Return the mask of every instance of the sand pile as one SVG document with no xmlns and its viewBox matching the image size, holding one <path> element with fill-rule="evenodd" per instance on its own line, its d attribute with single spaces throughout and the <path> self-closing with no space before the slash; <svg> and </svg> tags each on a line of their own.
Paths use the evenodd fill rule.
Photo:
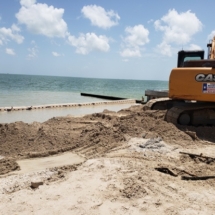
<svg viewBox="0 0 215 215">
<path fill-rule="evenodd" d="M 0 156 L 17 158 L 36 157 L 48 156 L 72 150 L 81 153 L 88 158 L 103 156 L 103 155 L 124 142 L 131 137 L 156 138 L 156 137 L 161 138 L 168 143 L 180 145 L 186 147 L 198 144 L 198 141 L 194 140 L 191 134 L 195 134 L 199 139 L 204 140 L 215 141 L 215 134 L 213 131 L 213 127 L 185 127 L 181 126 L 178 128 L 172 124 L 164 121 L 165 111 L 155 111 L 153 110 L 143 111 L 142 106 L 134 106 L 128 109 L 122 110 L 117 113 L 106 110 L 102 113 L 91 114 L 83 117 L 63 117 L 53 118 L 43 123 L 36 122 L 29 124 L 21 122 L 17 122 L 8 124 L 0 124 Z"/>
<path fill-rule="evenodd" d="M 128 135 L 132 137 L 144 135 L 147 138 L 159 136 L 166 141 L 175 141 L 192 142 L 192 138 L 184 132 L 178 129 L 173 125 L 164 121 L 164 111 L 143 111 L 141 105 L 133 108 L 115 113 L 110 112 L 88 115 L 84 117 L 78 118 L 73 117 L 53 118 L 43 123 L 39 123 L 35 122 L 31 124 L 21 122 L 17 122 L 9 124 L 0 124 L 0 140 L 1 146 L 0 151 L 0 155 L 5 156 L 25 156 L 28 154 L 37 152 L 45 155 L 49 152 L 52 154 L 77 148 L 84 147 L 90 147 L 98 150 L 98 154 L 104 152 L 114 147 L 124 141 Z"/>
</svg>

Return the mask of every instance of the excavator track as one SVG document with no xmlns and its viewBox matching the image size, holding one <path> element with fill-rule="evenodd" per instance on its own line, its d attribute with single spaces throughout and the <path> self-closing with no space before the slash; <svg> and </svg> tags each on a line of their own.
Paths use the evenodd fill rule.
<svg viewBox="0 0 215 215">
<path fill-rule="evenodd" d="M 166 110 L 167 108 L 167 104 L 171 102 L 172 100 L 168 98 L 158 98 L 156 99 L 152 99 L 147 102 L 144 107 L 144 110 Z"/>
<path fill-rule="evenodd" d="M 167 98 L 159 98 L 157 99 L 153 99 L 151 100 L 144 106 L 144 110 L 167 110 L 165 117 L 165 120 L 172 123 L 176 125 L 178 124 L 185 125 L 191 125 L 195 126 L 202 125 L 215 125 L 215 103 L 201 102 L 192 103 L 190 102 L 186 102 L 182 100 L 174 100 Z"/>
<path fill-rule="evenodd" d="M 173 107 L 167 111 L 165 118 L 166 121 L 174 124 L 189 125 L 197 126 L 200 125 L 215 125 L 215 104 L 199 103 L 185 103 L 184 105 L 178 106 Z"/>
<path fill-rule="evenodd" d="M 147 102 L 144 107 L 144 110 L 166 110 L 172 108 L 174 106 L 186 103 L 183 101 L 185 100 L 173 100 L 169 98 L 159 98 L 155 99 L 152 99 Z"/>
</svg>

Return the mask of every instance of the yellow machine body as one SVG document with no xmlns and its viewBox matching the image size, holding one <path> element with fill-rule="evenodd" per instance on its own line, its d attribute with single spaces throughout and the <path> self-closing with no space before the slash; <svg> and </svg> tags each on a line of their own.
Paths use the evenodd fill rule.
<svg viewBox="0 0 215 215">
<path fill-rule="evenodd" d="M 169 80 L 169 98 L 173 99 L 188 100 L 200 101 L 215 102 L 215 68 L 207 67 L 192 67 L 194 68 L 188 67 L 183 67 L 179 68 L 174 68 L 171 72 Z"/>
<path fill-rule="evenodd" d="M 200 125 L 215 125 L 215 36 L 211 43 L 207 44 L 208 50 L 208 59 L 204 59 L 204 50 L 193 50 L 185 51 L 183 50 L 178 52 L 178 57 L 177 68 L 172 69 L 169 79 L 169 93 L 168 98 L 157 98 L 149 100 L 146 105 L 144 109 L 159 110 L 163 110 L 167 109 L 165 120 L 174 124 L 187 125 L 199 126 Z M 191 101 L 197 101 L 195 102 L 189 102 Z"/>
</svg>

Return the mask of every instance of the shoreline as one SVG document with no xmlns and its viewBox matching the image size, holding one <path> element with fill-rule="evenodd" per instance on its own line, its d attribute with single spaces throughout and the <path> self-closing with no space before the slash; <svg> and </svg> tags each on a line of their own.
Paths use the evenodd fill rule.
<svg viewBox="0 0 215 215">
<path fill-rule="evenodd" d="M 54 105 L 50 105 L 34 106 L 34 108 L 30 109 L 26 109 L 27 106 L 22 108 L 18 107 L 18 108 L 14 107 L 11 111 L 11 109 L 3 110 L 5 111 L 0 111 L 0 123 L 11 123 L 15 122 L 20 121 L 27 123 L 33 123 L 34 121 L 39 122 L 44 122 L 54 117 L 64 117 L 69 115 L 76 116 L 82 116 L 87 114 L 91 114 L 95 113 L 102 112 L 106 109 L 110 110 L 111 111 L 118 111 L 124 108 L 127 108 L 133 105 L 139 105 L 137 104 L 136 104 L 135 100 L 118 100 L 120 101 L 114 100 L 116 101 L 102 101 L 98 102 L 80 103 L 71 103 Z"/>
<path fill-rule="evenodd" d="M 14 106 L 8 107 L 0 107 L 0 111 L 14 111 L 27 110 L 42 109 L 51 108 L 68 107 L 86 106 L 100 105 L 117 104 L 134 103 L 136 103 L 136 100 L 134 99 L 126 99 L 122 100 L 106 101 L 96 102 L 78 103 L 70 103 L 52 104 L 43 105 L 27 106 L 18 106 L 12 107 Z"/>
</svg>

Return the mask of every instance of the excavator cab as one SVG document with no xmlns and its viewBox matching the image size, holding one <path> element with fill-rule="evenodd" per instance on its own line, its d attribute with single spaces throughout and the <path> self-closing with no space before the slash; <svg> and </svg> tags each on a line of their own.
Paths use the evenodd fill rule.
<svg viewBox="0 0 215 215">
<path fill-rule="evenodd" d="M 178 64 L 177 68 L 172 69 L 169 79 L 169 98 L 176 100 L 196 101 L 201 102 L 215 102 L 215 59 L 204 59 L 204 51 L 182 51 L 184 50 L 178 52 Z"/>
<path fill-rule="evenodd" d="M 182 50 L 178 52 L 178 58 L 177 65 L 178 69 L 180 67 L 184 67 L 184 63 L 188 61 L 199 60 L 203 60 L 204 58 L 204 50 L 194 51 L 186 51 Z"/>
</svg>

